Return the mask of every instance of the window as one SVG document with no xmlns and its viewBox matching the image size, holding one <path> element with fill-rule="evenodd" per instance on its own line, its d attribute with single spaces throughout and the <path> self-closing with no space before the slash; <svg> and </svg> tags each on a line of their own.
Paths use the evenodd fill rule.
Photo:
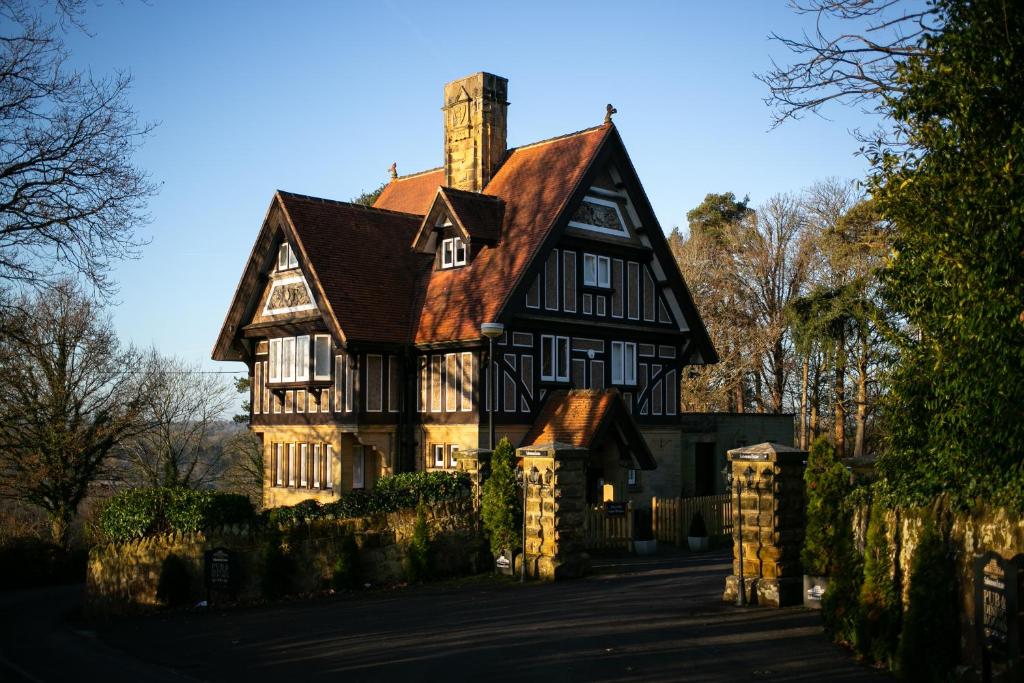
<svg viewBox="0 0 1024 683">
<path fill-rule="evenodd" d="M 636 385 L 636 344 L 631 342 L 622 342 L 612 341 L 612 384 L 625 385 Z"/>
<path fill-rule="evenodd" d="M 638 481 L 637 470 L 633 469 L 629 469 L 627 475 L 627 482 L 628 486 L 633 487 L 638 486 Z"/>
<path fill-rule="evenodd" d="M 326 488 L 331 489 L 333 488 L 333 475 L 334 471 L 333 446 L 328 443 L 325 447 L 325 461 L 326 459 L 325 467 L 326 471 L 325 478 L 325 484 Z"/>
<path fill-rule="evenodd" d="M 284 338 L 282 341 L 281 366 L 281 381 L 286 382 L 294 381 L 295 377 L 295 338 Z"/>
<path fill-rule="evenodd" d="M 445 448 L 443 444 L 433 444 L 432 447 L 434 467 L 443 468 L 445 464 Z"/>
<path fill-rule="evenodd" d="M 309 369 L 310 339 L 309 335 L 304 335 L 296 337 L 295 346 L 295 381 L 309 381 Z"/>
<path fill-rule="evenodd" d="M 262 388 L 262 362 L 257 361 L 254 365 L 253 372 L 251 405 L 253 414 L 260 414 L 261 410 Z"/>
<path fill-rule="evenodd" d="M 454 468 L 457 466 L 457 455 L 460 449 L 458 445 L 452 444 L 448 445 L 449 457 L 449 467 Z"/>
<path fill-rule="evenodd" d="M 282 271 L 299 267 L 298 266 L 298 262 L 293 250 L 287 242 L 280 244 L 278 258 L 278 270 Z"/>
<path fill-rule="evenodd" d="M 454 265 L 458 266 L 461 265 L 465 265 L 467 261 L 467 249 L 462 239 L 456 237 L 454 240 L 454 247 L 455 251 L 454 258 Z"/>
<path fill-rule="evenodd" d="M 443 239 L 442 246 L 442 268 L 451 268 L 454 264 L 454 238 Z"/>
<path fill-rule="evenodd" d="M 269 382 L 279 382 L 281 378 L 281 339 L 271 339 L 269 346 L 270 351 L 269 370 Z"/>
<path fill-rule="evenodd" d="M 316 335 L 314 339 L 314 380 L 330 380 L 331 376 L 331 344 L 329 335 Z"/>
<path fill-rule="evenodd" d="M 321 456 L 321 444 L 313 444 L 312 465 L 312 486 L 317 489 L 321 488 L 321 469 L 322 465 Z"/>
<path fill-rule="evenodd" d="M 542 380 L 551 381 L 569 381 L 569 337 L 542 335 L 541 340 L 541 362 Z"/>
<path fill-rule="evenodd" d="M 308 444 L 304 443 L 300 445 L 300 449 L 299 453 L 300 461 L 299 469 L 300 471 L 300 485 L 305 488 L 308 484 Z"/>
<path fill-rule="evenodd" d="M 275 482 L 275 486 L 283 486 L 285 477 L 285 463 L 282 451 L 282 444 L 276 443 L 274 446 L 274 453 L 276 469 Z"/>
<path fill-rule="evenodd" d="M 296 455 L 294 442 L 293 443 L 288 444 L 288 485 L 294 487 L 296 483 L 296 466 L 295 457 Z"/>
<path fill-rule="evenodd" d="M 358 445 L 353 447 L 353 464 L 352 462 L 353 482 L 352 487 L 355 489 L 362 489 L 365 485 L 365 446 Z"/>
<path fill-rule="evenodd" d="M 606 288 L 610 288 L 611 277 L 610 276 L 610 258 L 606 256 L 599 256 L 592 254 L 584 254 L 584 285 Z"/>
</svg>

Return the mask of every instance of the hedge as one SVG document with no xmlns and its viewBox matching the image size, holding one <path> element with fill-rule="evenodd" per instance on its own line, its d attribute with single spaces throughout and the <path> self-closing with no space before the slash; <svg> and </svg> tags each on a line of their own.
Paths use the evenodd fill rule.
<svg viewBox="0 0 1024 683">
<path fill-rule="evenodd" d="M 468 474 L 461 472 L 454 473 L 437 471 L 433 472 L 404 473 L 380 478 L 372 490 L 358 490 L 345 494 L 338 500 L 323 504 L 311 499 L 293 505 L 267 509 L 261 515 L 266 524 L 292 526 L 315 520 L 332 518 L 341 519 L 415 508 L 421 502 L 426 504 L 457 499 L 468 495 L 471 489 L 471 482 Z"/>
<path fill-rule="evenodd" d="M 182 533 L 192 533 L 228 524 L 245 524 L 255 521 L 255 512 L 249 499 L 243 495 L 179 488 L 137 488 L 123 491 L 110 498 L 100 513 L 98 526 L 103 536 L 110 542 L 121 542 L 150 535 L 174 531 Z"/>
</svg>

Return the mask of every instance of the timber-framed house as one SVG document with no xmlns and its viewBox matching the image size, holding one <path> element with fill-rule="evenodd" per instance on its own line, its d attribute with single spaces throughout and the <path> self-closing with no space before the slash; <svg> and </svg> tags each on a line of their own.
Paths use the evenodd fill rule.
<svg viewBox="0 0 1024 683">
<path fill-rule="evenodd" d="M 517 447 L 541 439 L 573 441 L 595 451 L 588 474 L 595 497 L 629 498 L 634 493 L 678 495 L 681 459 L 679 382 L 688 365 L 717 362 L 716 354 L 610 114 L 601 126 L 511 149 L 506 146 L 507 80 L 480 72 L 444 86 L 444 166 L 391 180 L 371 207 L 278 191 L 273 197 L 212 353 L 215 360 L 246 362 L 252 382 L 251 429 L 263 439 L 266 472 L 263 503 L 278 506 L 311 497 L 326 500 L 355 488 L 368 488 L 382 475 L 403 471 L 458 468 L 460 450 L 488 446 L 488 418 L 493 413 L 498 438 L 507 435 Z M 504 324 L 491 364 L 481 323 Z"/>
</svg>

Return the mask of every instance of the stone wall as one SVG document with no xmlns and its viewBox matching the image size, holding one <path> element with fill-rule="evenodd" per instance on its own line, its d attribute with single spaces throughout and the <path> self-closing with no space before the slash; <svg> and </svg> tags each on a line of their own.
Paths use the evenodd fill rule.
<svg viewBox="0 0 1024 683">
<path fill-rule="evenodd" d="M 90 552 L 87 574 L 87 606 L 92 613 L 117 613 L 158 606 L 157 587 L 166 559 L 173 554 L 187 564 L 191 581 L 191 603 L 207 598 L 204 582 L 204 557 L 205 551 L 223 547 L 235 553 L 238 586 L 234 598 L 243 603 L 263 597 L 267 549 L 276 542 L 288 558 L 291 569 L 285 593 L 305 593 L 329 588 L 335 563 L 341 553 L 342 541 L 349 532 L 355 534 L 363 581 L 373 584 L 395 583 L 404 579 L 403 562 L 416 519 L 414 509 L 397 512 L 347 520 L 318 520 L 306 525 L 274 530 L 257 530 L 240 525 L 194 534 L 164 534 L 123 543 L 97 546 Z M 434 570 L 437 576 L 453 576 L 483 571 L 491 566 L 471 498 L 436 504 L 426 510 L 431 534 Z"/>
</svg>

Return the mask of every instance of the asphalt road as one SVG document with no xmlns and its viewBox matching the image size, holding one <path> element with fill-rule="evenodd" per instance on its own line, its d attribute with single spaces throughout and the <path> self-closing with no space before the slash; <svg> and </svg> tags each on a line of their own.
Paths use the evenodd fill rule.
<svg viewBox="0 0 1024 683">
<path fill-rule="evenodd" d="M 0 673 L 18 680 L 65 680 L 70 672 L 79 680 L 113 680 L 296 681 L 300 680 L 391 681 L 748 681 L 884 681 L 889 677 L 852 661 L 848 653 L 828 642 L 821 632 L 819 614 L 801 609 L 736 608 L 719 601 L 729 562 L 723 553 L 596 562 L 597 574 L 584 580 L 554 584 L 518 584 L 486 579 L 370 592 L 228 610 L 189 610 L 116 621 L 85 629 L 58 616 L 75 601 L 68 589 L 35 594 L 55 596 L 47 606 L 22 604 L 20 615 L 4 613 L 0 646 Z"/>
</svg>

